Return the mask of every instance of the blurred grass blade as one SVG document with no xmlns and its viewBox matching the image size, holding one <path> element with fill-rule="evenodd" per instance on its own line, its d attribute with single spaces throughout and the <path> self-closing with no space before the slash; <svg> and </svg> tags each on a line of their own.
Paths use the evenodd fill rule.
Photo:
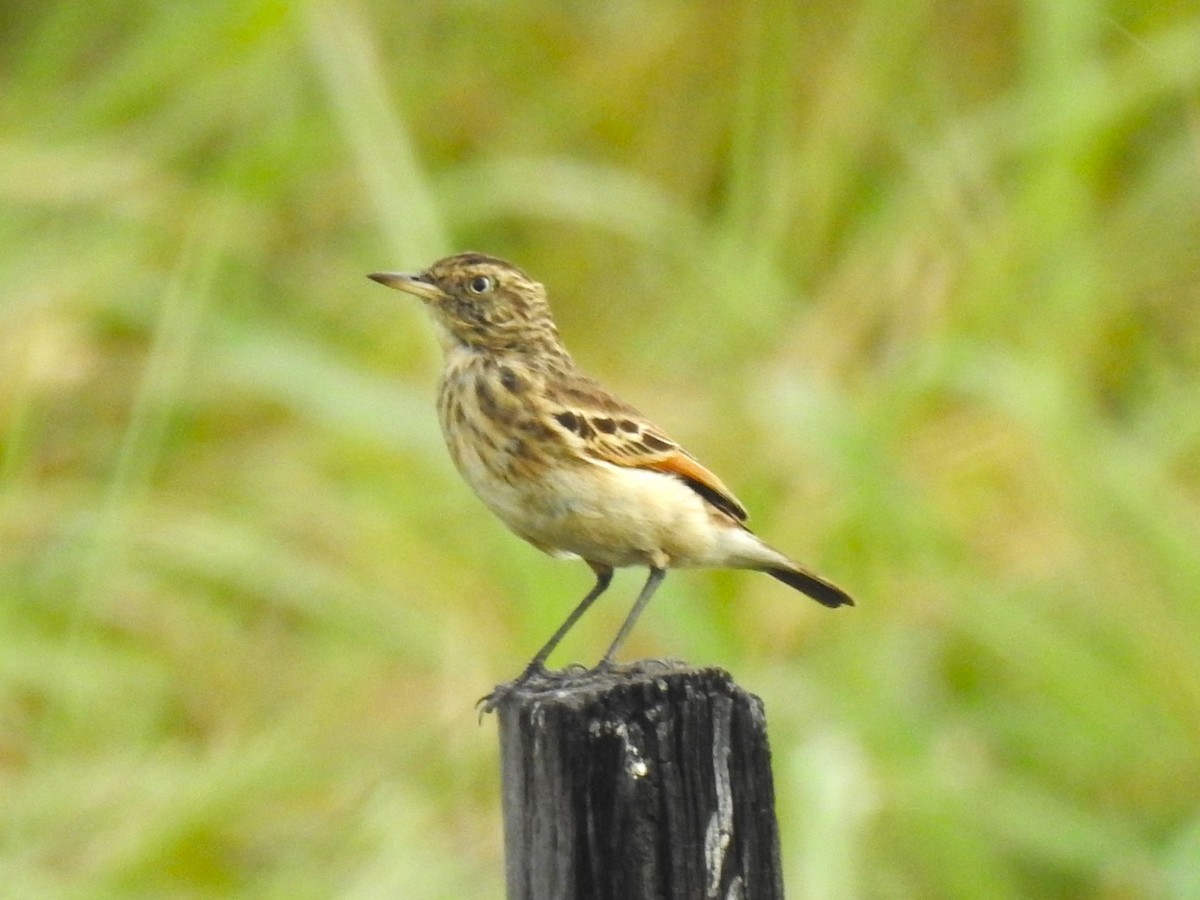
<svg viewBox="0 0 1200 900">
<path fill-rule="evenodd" d="M 366 191 L 391 251 L 397 255 L 397 265 L 422 265 L 444 254 L 450 242 L 410 135 L 387 90 L 384 64 L 379 45 L 358 3 L 317 0 L 306 5 L 311 45 L 340 127 L 355 156 Z"/>
</svg>

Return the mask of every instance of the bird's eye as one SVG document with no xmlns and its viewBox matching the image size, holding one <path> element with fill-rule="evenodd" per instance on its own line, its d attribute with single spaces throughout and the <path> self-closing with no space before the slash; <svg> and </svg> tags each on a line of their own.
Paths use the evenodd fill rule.
<svg viewBox="0 0 1200 900">
<path fill-rule="evenodd" d="M 484 294 L 491 290 L 492 286 L 492 280 L 486 276 L 479 275 L 472 278 L 468 284 L 468 287 L 471 292 L 477 294 Z"/>
</svg>

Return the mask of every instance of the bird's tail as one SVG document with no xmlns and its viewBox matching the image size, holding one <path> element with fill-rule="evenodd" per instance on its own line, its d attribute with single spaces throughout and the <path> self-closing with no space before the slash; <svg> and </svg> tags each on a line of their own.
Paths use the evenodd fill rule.
<svg viewBox="0 0 1200 900">
<path fill-rule="evenodd" d="M 825 606 L 835 608 L 842 606 L 854 606 L 854 601 L 847 593 L 830 582 L 796 565 L 791 567 L 774 567 L 763 569 L 766 573 L 795 589 L 803 593 Z"/>
<path fill-rule="evenodd" d="M 723 539 L 715 564 L 764 572 L 828 607 L 853 606 L 854 602 L 847 593 L 830 582 L 809 571 L 765 543 L 743 526 L 739 528 L 729 528 L 719 533 Z"/>
</svg>

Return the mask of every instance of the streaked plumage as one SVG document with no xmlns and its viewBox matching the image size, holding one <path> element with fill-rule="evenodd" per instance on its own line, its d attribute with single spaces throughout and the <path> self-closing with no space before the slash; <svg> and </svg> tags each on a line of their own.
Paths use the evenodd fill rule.
<svg viewBox="0 0 1200 900">
<path fill-rule="evenodd" d="M 430 310 L 442 343 L 445 364 L 439 390 L 438 415 L 455 466 L 483 501 L 516 534 L 548 554 L 582 557 L 597 575 L 597 584 L 529 665 L 520 681 L 537 672 L 563 635 L 609 583 L 614 567 L 647 566 L 652 574 L 601 664 L 610 662 L 667 568 L 698 566 L 762 570 L 830 607 L 853 604 L 846 593 L 768 546 L 746 528 L 746 508 L 721 481 L 642 414 L 578 370 L 559 337 L 542 286 L 509 262 L 473 252 L 442 259 L 419 274 L 377 273 L 370 278 L 419 297 Z"/>
</svg>

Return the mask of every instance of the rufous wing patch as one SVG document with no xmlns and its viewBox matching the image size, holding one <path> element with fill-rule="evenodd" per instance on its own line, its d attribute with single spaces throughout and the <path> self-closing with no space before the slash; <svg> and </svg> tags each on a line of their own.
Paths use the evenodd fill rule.
<svg viewBox="0 0 1200 900">
<path fill-rule="evenodd" d="M 553 421 L 563 438 L 580 453 L 616 466 L 653 470 L 679 478 L 716 509 L 740 523 L 746 520 L 747 512 L 741 503 L 721 481 L 641 415 L 637 410 L 607 392 L 598 383 L 575 372 L 569 384 L 561 387 L 554 398 L 557 408 L 550 411 Z"/>
<path fill-rule="evenodd" d="M 707 501 L 739 522 L 745 521 L 748 516 L 747 511 L 727 487 L 712 473 L 683 451 L 677 449 L 653 457 L 630 460 L 627 465 L 659 471 L 679 477 Z"/>
</svg>

